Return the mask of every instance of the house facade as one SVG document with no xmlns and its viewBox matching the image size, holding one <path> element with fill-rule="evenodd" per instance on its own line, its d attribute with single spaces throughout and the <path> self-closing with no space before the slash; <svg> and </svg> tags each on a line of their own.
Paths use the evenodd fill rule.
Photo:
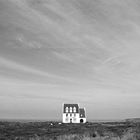
<svg viewBox="0 0 140 140">
<path fill-rule="evenodd" d="M 86 121 L 85 108 L 79 108 L 79 105 L 77 104 L 63 104 L 63 112 L 62 116 L 63 114 L 62 118 L 63 116 L 62 121 L 64 123 L 86 123 Z"/>
</svg>

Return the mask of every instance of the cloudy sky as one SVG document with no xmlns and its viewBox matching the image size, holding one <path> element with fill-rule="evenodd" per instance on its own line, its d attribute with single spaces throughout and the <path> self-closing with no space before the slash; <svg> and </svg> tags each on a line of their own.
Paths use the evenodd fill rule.
<svg viewBox="0 0 140 140">
<path fill-rule="evenodd" d="M 61 119 L 61 111 L 62 103 L 80 103 L 80 106 L 86 107 L 87 119 L 121 119 L 133 117 L 140 117 L 140 0 L 51 0 L 0 0 L 0 118 L 36 119 Z"/>
</svg>

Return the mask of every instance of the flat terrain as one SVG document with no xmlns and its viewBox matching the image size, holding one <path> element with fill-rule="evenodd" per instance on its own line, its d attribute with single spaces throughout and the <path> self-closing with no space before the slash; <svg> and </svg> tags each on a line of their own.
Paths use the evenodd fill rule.
<svg viewBox="0 0 140 140">
<path fill-rule="evenodd" d="M 111 122 L 93 123 L 87 122 L 89 123 L 83 124 L 62 124 L 58 122 L 11 122 L 1 121 L 0 124 L 0 140 L 50 140 L 100 140 L 140 140 L 140 123 L 132 122 Z"/>
</svg>

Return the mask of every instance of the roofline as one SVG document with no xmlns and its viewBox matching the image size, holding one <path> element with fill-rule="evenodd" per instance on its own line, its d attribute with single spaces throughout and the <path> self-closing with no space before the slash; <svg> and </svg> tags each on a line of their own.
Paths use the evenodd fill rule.
<svg viewBox="0 0 140 140">
<path fill-rule="evenodd" d="M 86 108 L 84 107 L 81 108 L 79 108 L 79 110 L 82 109 L 84 109 L 86 115 Z"/>
<path fill-rule="evenodd" d="M 79 107 L 79 103 L 64 103 L 63 101 L 62 105 L 64 106 L 66 104 L 77 104 Z"/>
<path fill-rule="evenodd" d="M 62 109 L 61 107 L 62 111 L 62 115 L 64 112 L 64 105 L 68 104 L 71 105 L 71 104 L 78 105 L 78 113 L 79 111 L 79 103 L 64 103 L 63 101 L 62 105 Z"/>
</svg>

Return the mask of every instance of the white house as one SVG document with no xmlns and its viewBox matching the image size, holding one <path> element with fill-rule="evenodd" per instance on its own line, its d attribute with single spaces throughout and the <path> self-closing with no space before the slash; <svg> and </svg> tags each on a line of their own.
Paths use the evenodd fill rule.
<svg viewBox="0 0 140 140">
<path fill-rule="evenodd" d="M 84 108 L 79 108 L 79 105 L 77 104 L 63 104 L 63 112 L 62 116 L 63 114 L 62 122 L 65 123 L 86 123 L 86 119 L 85 110 Z"/>
</svg>

